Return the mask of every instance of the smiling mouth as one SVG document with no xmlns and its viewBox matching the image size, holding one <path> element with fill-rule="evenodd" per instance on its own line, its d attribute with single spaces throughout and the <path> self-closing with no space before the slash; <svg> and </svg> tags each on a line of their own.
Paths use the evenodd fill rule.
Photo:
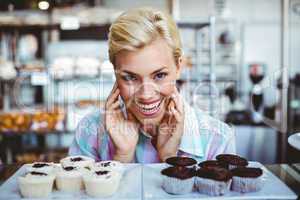
<svg viewBox="0 0 300 200">
<path fill-rule="evenodd" d="M 151 116 L 155 114 L 160 110 L 160 106 L 163 100 L 162 98 L 161 100 L 151 104 L 144 104 L 136 102 L 135 103 L 136 106 L 141 113 L 146 116 Z"/>
</svg>

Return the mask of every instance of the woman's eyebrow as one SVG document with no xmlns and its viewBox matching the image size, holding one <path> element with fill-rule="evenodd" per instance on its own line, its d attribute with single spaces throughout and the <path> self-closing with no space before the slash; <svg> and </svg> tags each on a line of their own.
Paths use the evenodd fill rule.
<svg viewBox="0 0 300 200">
<path fill-rule="evenodd" d="M 130 74 L 134 75 L 138 75 L 137 76 L 139 75 L 131 71 L 125 70 L 121 70 L 121 72 Z M 158 69 L 151 73 L 151 75 L 152 75 L 161 71 L 166 68 L 168 67 L 163 67 L 159 69 Z"/>
<path fill-rule="evenodd" d="M 163 67 L 159 69 L 154 71 L 154 72 L 151 73 L 151 75 L 155 74 L 161 71 L 166 68 L 168 67 Z"/>
</svg>

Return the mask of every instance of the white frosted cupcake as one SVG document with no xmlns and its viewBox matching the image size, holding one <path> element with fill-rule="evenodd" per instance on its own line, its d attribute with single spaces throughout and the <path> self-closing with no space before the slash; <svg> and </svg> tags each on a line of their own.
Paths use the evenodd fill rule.
<svg viewBox="0 0 300 200">
<path fill-rule="evenodd" d="M 32 171 L 36 172 L 47 173 L 49 174 L 50 173 L 54 173 L 55 171 L 56 165 L 55 167 L 54 163 L 40 162 L 35 162 L 31 164 L 26 168 L 27 173 L 28 172 L 34 172 Z"/>
<path fill-rule="evenodd" d="M 61 163 L 63 167 L 67 167 L 72 166 L 79 167 L 81 168 L 88 167 L 92 168 L 95 162 L 95 160 L 89 157 L 83 156 L 79 155 L 81 156 L 71 156 L 61 159 L 60 162 Z"/>
<path fill-rule="evenodd" d="M 122 176 L 124 172 L 124 168 L 123 164 L 118 161 L 114 161 L 110 160 L 111 161 L 103 161 L 95 163 L 94 168 L 94 170 L 109 170 L 119 172 Z"/>
<path fill-rule="evenodd" d="M 23 176 L 18 177 L 18 182 L 21 195 L 26 198 L 45 198 L 49 196 L 51 194 L 55 177 L 53 174 L 49 174 L 40 172 L 36 172 L 32 171 L 27 173 Z"/>
<path fill-rule="evenodd" d="M 86 192 L 89 196 L 98 198 L 112 196 L 117 190 L 118 189 L 121 177 L 120 173 L 117 172 L 112 170 L 98 170 L 100 171 L 96 171 L 85 174 L 83 178 L 86 190 Z"/>
<path fill-rule="evenodd" d="M 76 167 L 72 166 L 67 166 L 69 167 L 62 167 L 57 171 L 56 176 L 56 186 L 58 190 L 71 193 L 78 192 L 84 188 L 82 177 L 85 172 L 86 174 L 86 170 L 83 168 Z"/>
<path fill-rule="evenodd" d="M 220 196 L 225 194 L 229 191 L 231 182 L 232 175 L 230 171 L 226 169 L 222 168 L 215 167 L 211 168 L 201 168 L 197 170 L 195 180 L 195 187 L 199 193 L 206 194 L 212 196 Z"/>
<path fill-rule="evenodd" d="M 174 166 L 176 167 L 169 167 L 161 171 L 163 178 L 162 188 L 168 193 L 173 194 L 186 194 L 192 192 L 194 183 L 194 171 L 193 169 L 179 166 Z"/>
</svg>

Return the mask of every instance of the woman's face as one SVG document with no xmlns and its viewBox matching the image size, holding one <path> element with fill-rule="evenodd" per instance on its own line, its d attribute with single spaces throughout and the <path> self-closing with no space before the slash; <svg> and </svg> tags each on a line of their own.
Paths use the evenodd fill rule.
<svg viewBox="0 0 300 200">
<path fill-rule="evenodd" d="M 141 123 L 145 125 L 155 125 L 159 123 L 163 117 L 168 103 L 168 100 L 174 91 L 176 80 L 179 76 L 180 70 L 180 64 L 176 64 L 171 49 L 163 39 L 157 39 L 149 45 L 135 52 L 129 51 L 122 51 L 116 55 L 115 62 L 115 69 L 117 83 L 122 97 L 125 102 L 127 110 L 133 114 L 139 121 Z"/>
</svg>

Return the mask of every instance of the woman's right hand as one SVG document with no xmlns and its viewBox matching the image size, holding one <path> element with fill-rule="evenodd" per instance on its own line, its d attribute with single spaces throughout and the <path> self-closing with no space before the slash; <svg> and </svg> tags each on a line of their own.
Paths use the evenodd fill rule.
<svg viewBox="0 0 300 200">
<path fill-rule="evenodd" d="M 138 140 L 138 123 L 134 116 L 128 112 L 128 119 L 125 119 L 121 110 L 120 106 L 120 102 L 118 99 L 120 92 L 118 88 L 116 82 L 106 102 L 105 107 L 105 127 L 109 134 L 115 146 L 115 151 L 114 160 L 117 160 L 121 162 L 130 162 L 134 159 L 135 151 Z"/>
</svg>

